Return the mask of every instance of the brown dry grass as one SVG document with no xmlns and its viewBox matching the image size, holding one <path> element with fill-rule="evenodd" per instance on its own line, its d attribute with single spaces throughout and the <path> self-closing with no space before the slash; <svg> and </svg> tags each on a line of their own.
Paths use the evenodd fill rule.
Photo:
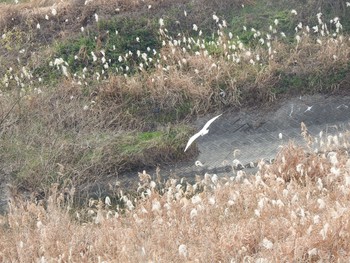
<svg viewBox="0 0 350 263">
<path fill-rule="evenodd" d="M 19 201 L 12 201 L 9 214 L 2 220 L 0 240 L 0 258 L 4 261 L 30 262 L 40 260 L 77 262 L 113 261 L 124 262 L 157 261 L 177 262 L 182 261 L 232 261 L 240 262 L 245 260 L 262 262 L 279 261 L 304 261 L 311 262 L 322 261 L 333 262 L 349 260 L 350 228 L 349 219 L 350 181 L 349 176 L 350 162 L 346 151 L 334 151 L 336 159 L 326 154 L 309 154 L 292 144 L 284 148 L 274 164 L 265 166 L 254 176 L 241 176 L 216 179 L 214 175 L 207 175 L 193 184 L 181 184 L 176 180 L 170 180 L 164 185 L 151 181 L 147 174 L 139 174 L 142 186 L 139 191 L 140 196 L 136 202 L 129 196 L 120 194 L 112 198 L 112 207 L 102 201 L 91 201 L 89 206 L 82 210 L 71 212 L 73 189 L 61 193 L 55 186 L 48 201 L 38 203 Z M 122 210 L 118 205 L 121 201 L 124 205 Z M 342 145 L 349 139 L 342 139 Z M 334 150 L 337 145 L 330 145 Z"/>
<path fill-rule="evenodd" d="M 203 54 L 197 55 L 166 44 L 159 52 L 168 60 L 161 60 L 159 67 L 127 77 L 114 75 L 99 83 L 93 82 L 87 87 L 72 83 L 76 80 L 71 76 L 60 78 L 54 88 L 35 84 L 22 90 L 15 84 L 1 87 L 0 100 L 0 143 L 1 174 L 18 182 L 22 189 L 41 191 L 53 182 L 59 182 L 61 186 L 51 189 L 50 197 L 44 200 L 35 200 L 39 195 L 34 193 L 32 202 L 21 200 L 14 194 L 8 215 L 0 218 L 0 260 L 5 262 L 60 261 L 74 262 L 117 261 L 121 262 L 170 261 L 257 261 L 349 261 L 349 163 L 347 151 L 335 145 L 323 152 L 310 154 L 292 144 L 285 147 L 270 166 L 264 165 L 254 177 L 242 175 L 218 179 L 212 174 L 192 185 L 171 180 L 164 184 L 143 179 L 143 185 L 136 198 L 119 192 L 112 197 L 111 207 L 98 200 L 90 202 L 90 206 L 82 209 L 74 209 L 74 186 L 81 187 L 83 183 L 102 180 L 125 165 L 114 150 L 121 144 L 114 139 L 121 134 L 136 130 L 147 132 L 171 131 L 170 122 L 177 123 L 196 115 L 221 109 L 274 100 L 277 89 L 283 86 L 282 72 L 290 76 L 318 75 L 317 81 L 310 84 L 315 92 L 324 89 L 322 76 L 326 73 L 340 71 L 348 66 L 350 51 L 349 37 L 319 37 L 323 44 L 317 44 L 315 38 L 301 32 L 302 40 L 297 46 L 283 41 L 271 41 L 274 57 L 269 57 L 266 49 L 258 46 L 249 50 L 254 58 L 259 53 L 263 66 L 250 64 L 246 49 L 237 51 L 242 63 L 236 64 L 228 61 L 223 46 L 218 46 L 211 57 Z M 19 72 L 24 64 L 40 64 L 45 59 L 37 55 L 28 60 L 30 53 L 53 41 L 65 39 L 79 32 L 81 26 L 92 25 L 96 11 L 107 18 L 119 12 L 147 9 L 150 3 L 160 16 L 164 6 L 171 5 L 170 1 L 151 1 L 147 2 L 127 1 L 114 2 L 101 0 L 82 7 L 82 1 L 68 2 L 57 6 L 57 16 L 47 23 L 43 15 L 51 12 L 50 1 L 34 2 L 16 6 L 0 6 L 0 28 L 10 32 L 8 40 L 17 39 L 19 45 L 3 53 L 2 60 Z M 158 152 L 152 147 L 134 159 L 139 163 L 153 163 L 180 157 L 165 148 Z M 212 9 L 198 3 L 198 7 L 207 17 L 203 24 L 212 24 Z M 224 1 L 218 8 L 223 10 L 231 5 L 241 5 L 243 1 Z M 189 17 L 188 24 L 199 23 L 202 13 L 198 12 Z M 334 81 L 335 88 L 347 88 L 349 84 L 344 77 L 340 82 Z M 28 54 L 20 55 L 21 63 L 16 64 L 18 52 L 22 47 L 28 47 Z M 186 136 L 181 132 L 177 151 Z M 43 31 L 34 30 L 38 22 L 42 25 Z M 80 15 L 81 21 L 77 23 L 70 22 Z M 49 47 L 45 52 L 45 57 L 50 55 Z M 222 43 L 228 44 L 224 35 Z M 27 39 L 22 32 L 28 32 Z M 24 78 L 22 82 L 31 82 Z M 219 94 L 224 90 L 225 96 Z"/>
</svg>

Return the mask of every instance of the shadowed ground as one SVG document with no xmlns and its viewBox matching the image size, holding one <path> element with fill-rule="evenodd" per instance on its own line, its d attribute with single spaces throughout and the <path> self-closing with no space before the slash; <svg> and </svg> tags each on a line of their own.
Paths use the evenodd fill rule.
<svg viewBox="0 0 350 263">
<path fill-rule="evenodd" d="M 349 129 L 350 117 L 350 96 L 335 96 L 315 95 L 297 97 L 281 101 L 269 108 L 244 110 L 233 112 L 226 112 L 209 127 L 209 133 L 196 141 L 200 152 L 193 162 L 187 163 L 181 163 L 171 166 L 161 167 L 161 174 L 172 175 L 170 174 L 186 177 L 192 177 L 197 174 L 202 175 L 206 172 L 214 172 L 218 174 L 224 174 L 232 170 L 231 166 L 233 159 L 238 159 L 242 164 L 246 164 L 264 159 L 270 159 L 274 158 L 281 145 L 293 141 L 299 144 L 305 145 L 301 132 L 301 122 L 305 123 L 311 136 L 316 137 L 322 131 L 325 136 Z M 197 120 L 194 125 L 200 130 L 212 116 L 206 116 Z M 204 167 L 196 167 L 194 164 L 197 159 L 204 164 Z M 240 151 L 234 157 L 234 152 L 236 149 Z M 282 139 L 278 138 L 280 133 L 282 134 Z"/>
<path fill-rule="evenodd" d="M 232 161 L 237 158 L 243 165 L 263 159 L 268 160 L 274 158 L 281 145 L 286 145 L 290 140 L 305 147 L 306 143 L 301 135 L 301 122 L 305 123 L 311 136 L 316 138 L 322 130 L 324 136 L 349 130 L 350 116 L 350 96 L 338 96 L 314 95 L 312 96 L 303 96 L 282 100 L 268 107 L 256 109 L 244 109 L 237 111 L 227 111 L 210 126 L 208 134 L 195 140 L 200 153 L 190 162 L 183 162 L 167 166 L 160 166 L 160 176 L 164 180 L 170 177 L 185 178 L 189 181 L 193 181 L 196 175 L 202 176 L 206 173 L 214 173 L 220 176 L 233 175 Z M 138 186 L 137 171 L 131 173 L 119 175 L 118 178 L 110 178 L 108 182 L 102 182 L 81 188 L 81 192 L 88 192 L 90 196 L 97 197 L 105 195 L 111 188 L 115 189 L 116 181 L 119 188 L 134 189 Z M 197 119 L 194 124 L 199 131 L 207 121 L 218 113 Z M 145 169 L 156 180 L 156 169 Z M 205 166 L 199 168 L 194 165 L 197 159 Z M 254 173 L 256 168 L 251 169 L 245 169 L 246 173 Z M 234 152 L 237 148 L 239 152 L 234 158 Z M 281 132 L 282 139 L 278 138 Z"/>
<path fill-rule="evenodd" d="M 279 103 L 272 108 L 268 109 L 234 112 L 229 112 L 225 114 L 213 124 L 207 136 L 198 139 L 198 145 L 200 153 L 197 159 L 210 168 L 219 167 L 226 161 L 230 162 L 234 159 L 233 155 L 234 149 L 239 149 L 240 153 L 235 157 L 243 163 L 253 162 L 262 159 L 269 159 L 274 157 L 278 150 L 280 145 L 292 140 L 297 143 L 303 143 L 303 138 L 301 135 L 301 122 L 305 123 L 311 136 L 317 136 L 322 130 L 324 135 L 332 134 L 346 130 L 350 121 L 350 97 L 342 96 L 318 96 L 306 96 L 285 100 Z M 196 121 L 196 126 L 200 127 L 204 123 L 206 118 Z M 283 139 L 278 139 L 281 132 Z"/>
</svg>

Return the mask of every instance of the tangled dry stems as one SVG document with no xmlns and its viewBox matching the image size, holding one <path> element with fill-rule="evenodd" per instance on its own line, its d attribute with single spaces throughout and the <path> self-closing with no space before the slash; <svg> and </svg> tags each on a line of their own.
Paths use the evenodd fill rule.
<svg viewBox="0 0 350 263">
<path fill-rule="evenodd" d="M 96 260 L 132 262 L 149 261 L 231 261 L 240 262 L 246 260 L 263 262 L 276 261 L 345 261 L 349 259 L 349 250 L 350 226 L 349 222 L 350 162 L 346 150 L 336 150 L 334 143 L 330 146 L 335 150 L 324 153 L 306 153 L 305 149 L 289 144 L 282 149 L 275 163 L 270 165 L 264 164 L 255 176 L 241 174 L 235 176 L 222 178 L 207 174 L 194 184 L 172 179 L 164 183 L 153 179 L 146 173 L 140 173 L 140 185 L 136 199 L 121 192 L 107 200 L 90 200 L 89 206 L 81 210 L 72 210 L 74 189 L 59 190 L 56 185 L 52 190 L 50 198 L 45 202 L 38 202 L 12 201 L 8 215 L 2 219 L 0 254 L 1 260 L 29 262 L 39 260 L 83 261 L 92 262 Z M 67 235 L 67 229 L 74 235 Z M 340 141 L 347 142 L 348 138 Z"/>
</svg>

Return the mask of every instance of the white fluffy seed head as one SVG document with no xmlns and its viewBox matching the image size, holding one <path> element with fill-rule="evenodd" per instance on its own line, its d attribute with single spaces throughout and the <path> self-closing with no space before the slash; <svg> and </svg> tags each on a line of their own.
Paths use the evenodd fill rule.
<svg viewBox="0 0 350 263">
<path fill-rule="evenodd" d="M 150 188 L 154 189 L 156 187 L 156 183 L 153 181 L 151 181 L 150 184 Z"/>
<path fill-rule="evenodd" d="M 159 212 L 161 209 L 161 205 L 159 201 L 158 200 L 154 200 L 152 203 L 152 211 L 154 211 Z"/>
<path fill-rule="evenodd" d="M 111 201 L 108 195 L 107 197 L 106 195 L 105 200 L 105 205 L 110 206 L 111 206 Z"/>
<path fill-rule="evenodd" d="M 267 249 L 269 250 L 273 248 L 273 243 L 269 240 L 266 238 L 264 238 L 262 242 L 262 246 Z"/>
<path fill-rule="evenodd" d="M 324 209 L 326 205 L 324 201 L 325 200 L 319 199 L 318 198 L 317 202 L 319 205 L 319 209 Z"/>
<path fill-rule="evenodd" d="M 214 205 L 216 201 L 215 202 L 215 197 L 209 197 L 208 199 L 208 203 L 212 205 Z"/>
<path fill-rule="evenodd" d="M 196 217 L 197 217 L 198 214 L 197 209 L 193 208 L 190 213 L 190 219 L 192 220 Z"/>
<path fill-rule="evenodd" d="M 198 204 L 202 202 L 202 200 L 200 196 L 196 195 L 195 195 L 191 198 L 192 204 Z"/>
<path fill-rule="evenodd" d="M 187 250 L 187 246 L 185 244 L 181 244 L 178 249 L 179 255 L 186 258 L 188 254 Z"/>
</svg>

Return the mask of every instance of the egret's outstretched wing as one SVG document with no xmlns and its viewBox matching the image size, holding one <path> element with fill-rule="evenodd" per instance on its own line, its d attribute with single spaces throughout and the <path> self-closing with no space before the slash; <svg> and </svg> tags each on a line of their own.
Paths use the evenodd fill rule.
<svg viewBox="0 0 350 263">
<path fill-rule="evenodd" d="M 201 136 L 201 133 L 199 132 L 197 133 L 190 138 L 188 142 L 184 151 L 185 152 L 190 145 L 200 136 Z"/>
<path fill-rule="evenodd" d="M 203 130 L 207 130 L 211 124 L 213 122 L 219 117 L 223 114 L 221 114 L 211 119 L 206 123 L 202 129 Z"/>
</svg>

